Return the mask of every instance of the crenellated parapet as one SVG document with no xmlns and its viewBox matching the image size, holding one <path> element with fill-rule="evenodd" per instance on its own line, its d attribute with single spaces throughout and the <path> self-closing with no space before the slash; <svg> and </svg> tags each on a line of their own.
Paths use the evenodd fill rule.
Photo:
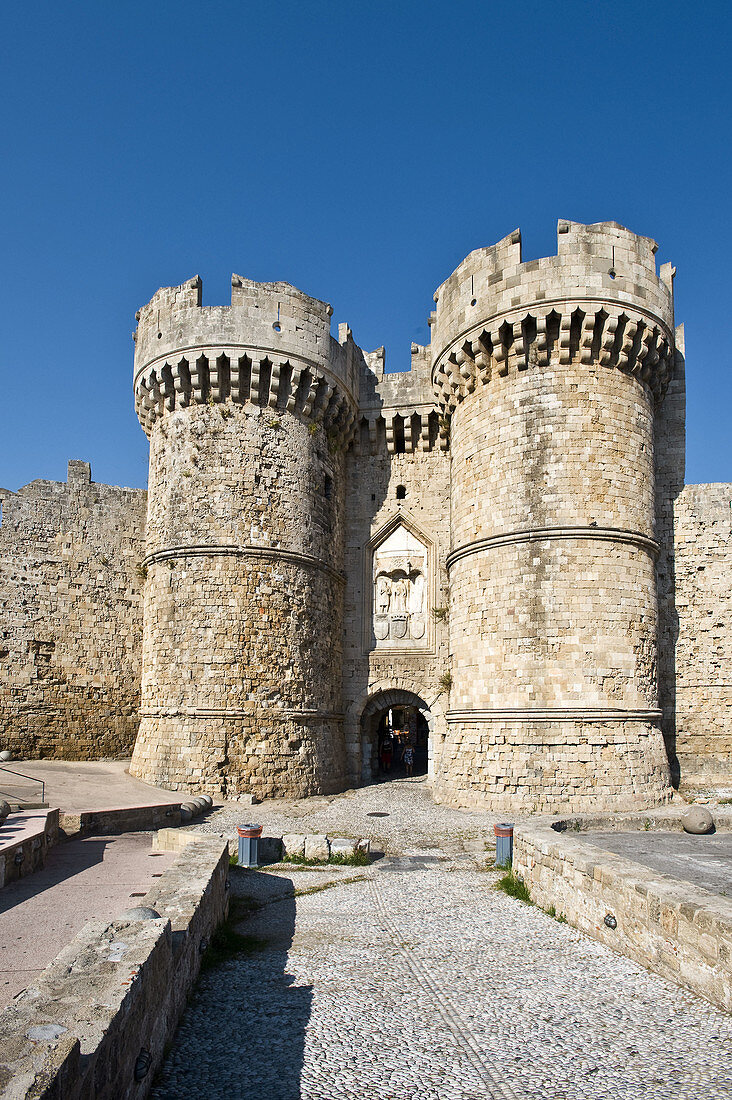
<svg viewBox="0 0 732 1100">
<path fill-rule="evenodd" d="M 361 372 L 359 408 L 359 426 L 354 438 L 355 453 L 376 455 L 385 451 L 390 454 L 449 449 L 449 441 L 445 421 L 439 415 L 430 378 L 430 348 L 413 343 L 411 350 L 411 370 L 389 373 L 385 372 L 385 348 L 365 354 Z"/>
<path fill-rule="evenodd" d="M 350 441 L 356 419 L 359 353 L 345 325 L 342 343 L 330 336 L 331 306 L 306 295 L 284 282 L 260 284 L 233 274 L 231 307 L 201 307 L 201 280 L 197 277 L 178 287 L 161 289 L 138 314 L 134 375 L 136 412 L 148 437 L 156 421 L 168 412 L 198 404 L 250 404 L 288 412 L 321 424 L 338 443 Z"/>
<path fill-rule="evenodd" d="M 613 222 L 586 226 L 562 221 L 558 225 L 558 255 L 521 263 L 521 238 L 518 229 L 494 246 L 472 252 L 435 294 L 437 308 L 432 317 L 433 384 L 441 405 L 448 414 L 479 385 L 554 362 L 562 366 L 572 363 L 619 370 L 647 385 L 658 403 L 665 394 L 674 361 L 673 266 L 666 264 L 656 273 L 654 241 L 634 234 Z"/>
</svg>

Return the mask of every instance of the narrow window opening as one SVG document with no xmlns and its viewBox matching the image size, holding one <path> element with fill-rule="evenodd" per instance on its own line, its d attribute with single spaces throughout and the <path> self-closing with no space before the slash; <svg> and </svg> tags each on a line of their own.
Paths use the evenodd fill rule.
<svg viewBox="0 0 732 1100">
<path fill-rule="evenodd" d="M 399 484 L 401 485 L 397 485 L 396 492 L 396 499 L 401 500 L 406 499 L 406 486 Z"/>
</svg>

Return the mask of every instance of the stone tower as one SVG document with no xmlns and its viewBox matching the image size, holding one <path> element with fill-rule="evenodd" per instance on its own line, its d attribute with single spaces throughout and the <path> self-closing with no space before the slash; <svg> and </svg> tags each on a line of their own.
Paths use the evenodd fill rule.
<svg viewBox="0 0 732 1100">
<path fill-rule="evenodd" d="M 343 621 L 344 453 L 355 421 L 358 369 L 349 330 L 343 325 L 341 343 L 330 337 L 331 307 L 284 283 L 258 284 L 233 275 L 231 307 L 202 307 L 200 279 L 159 291 L 137 315 L 135 386 L 137 414 L 150 440 L 150 454 L 141 715 L 131 772 L 164 788 L 205 790 L 235 797 L 242 789 L 264 796 L 275 793 L 299 796 L 342 788 L 346 779 L 341 696 L 341 654 Z"/>
<path fill-rule="evenodd" d="M 451 672 L 450 711 L 435 784 L 438 797 L 474 805 L 522 809 L 595 808 L 648 803 L 668 797 L 668 771 L 657 700 L 654 498 L 654 409 L 663 397 L 675 355 L 671 264 L 656 273 L 654 242 L 611 222 L 592 225 L 559 222 L 557 255 L 522 264 L 519 232 L 470 255 L 435 293 L 436 311 L 431 318 L 433 379 L 451 439 L 451 552 L 448 557 Z"/>
</svg>

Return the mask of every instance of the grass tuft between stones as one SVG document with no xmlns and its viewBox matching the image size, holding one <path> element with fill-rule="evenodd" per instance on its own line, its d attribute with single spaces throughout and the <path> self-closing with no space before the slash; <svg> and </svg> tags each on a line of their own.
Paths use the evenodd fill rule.
<svg viewBox="0 0 732 1100">
<path fill-rule="evenodd" d="M 495 887 L 509 896 L 529 905 L 534 905 L 528 889 L 522 879 L 513 872 L 512 868 L 509 867 L 502 877 L 496 882 Z"/>
<path fill-rule="evenodd" d="M 311 866 L 326 867 L 330 865 L 363 867 L 370 865 L 371 861 L 367 853 L 361 849 L 350 855 L 338 853 L 330 856 L 327 860 L 309 859 L 296 855 L 284 855 L 280 863 L 292 864 L 306 867 Z"/>
</svg>

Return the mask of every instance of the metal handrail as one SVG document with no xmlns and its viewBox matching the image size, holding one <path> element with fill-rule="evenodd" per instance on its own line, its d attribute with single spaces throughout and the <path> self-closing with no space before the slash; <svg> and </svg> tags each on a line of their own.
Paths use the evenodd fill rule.
<svg viewBox="0 0 732 1100">
<path fill-rule="evenodd" d="M 43 780 L 19 772 L 13 769 L 8 768 L 4 766 L 0 766 L 0 771 L 23 778 L 35 783 L 39 783 L 41 786 L 41 802 L 45 802 L 45 783 Z M 28 801 L 28 799 L 23 799 L 24 801 Z"/>
</svg>

